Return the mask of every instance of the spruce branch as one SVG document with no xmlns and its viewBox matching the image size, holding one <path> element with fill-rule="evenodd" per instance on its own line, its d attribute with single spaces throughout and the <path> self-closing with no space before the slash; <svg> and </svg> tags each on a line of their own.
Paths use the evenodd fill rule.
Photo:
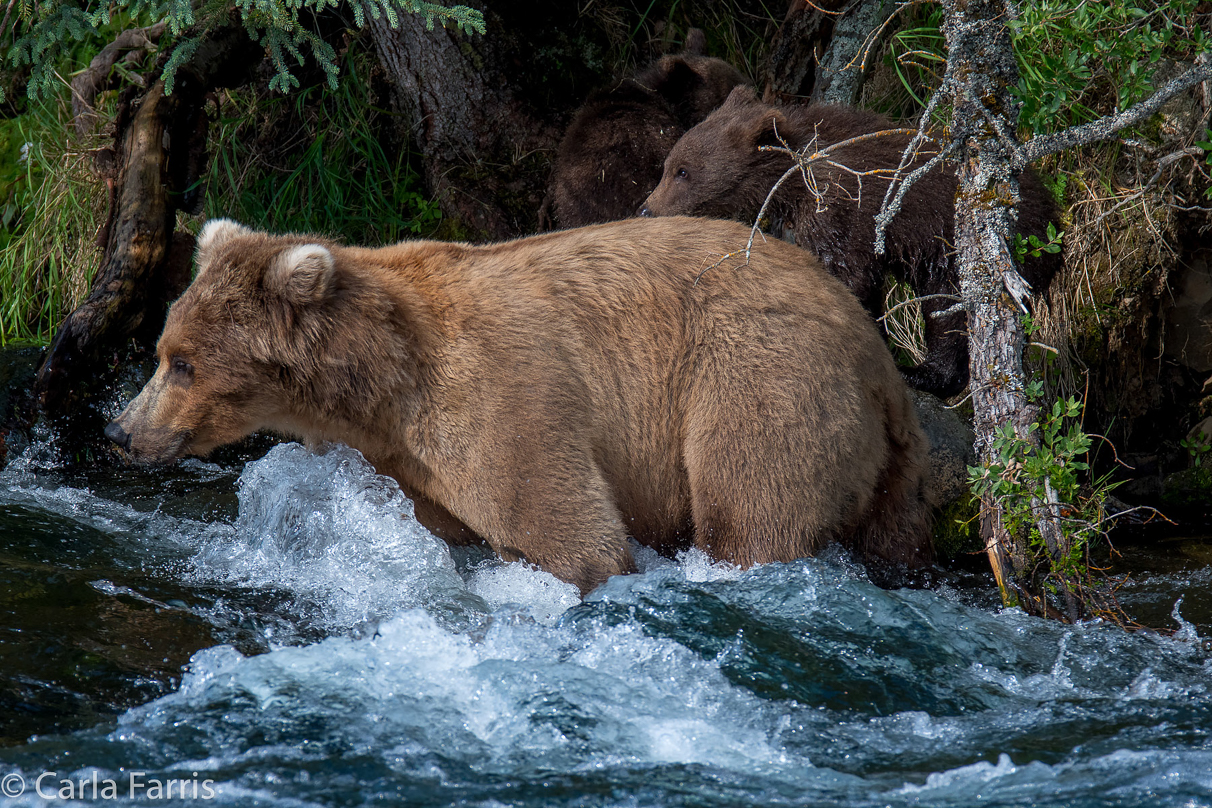
<svg viewBox="0 0 1212 808">
<path fill-rule="evenodd" d="M 33 100 L 51 94 L 59 81 L 54 66 L 68 53 L 73 43 L 102 33 L 103 28 L 110 25 L 114 14 L 121 12 L 132 19 L 151 19 L 154 25 L 165 24 L 175 43 L 161 75 L 167 95 L 172 93 L 176 71 L 195 53 L 206 26 L 235 10 L 250 38 L 264 46 L 275 69 L 270 88 L 284 93 L 300 84 L 292 72 L 294 65 L 304 65 L 307 52 L 324 71 L 330 86 L 336 87 L 338 70 L 335 50 L 304 23 L 300 15 L 310 16 L 340 5 L 343 0 L 232 0 L 228 3 L 214 2 L 195 8 L 193 0 L 114 0 L 96 7 L 88 0 L 52 0 L 43 4 L 26 0 L 9 0 L 4 17 L 17 16 L 17 33 L 5 57 L 10 67 L 32 66 L 26 92 Z M 435 22 L 468 35 L 487 32 L 482 12 L 464 5 L 445 6 L 423 0 L 346 0 L 358 27 L 364 27 L 368 10 L 374 20 L 385 16 L 393 28 L 399 25 L 400 13 L 424 15 L 426 27 L 432 31 Z"/>
</svg>

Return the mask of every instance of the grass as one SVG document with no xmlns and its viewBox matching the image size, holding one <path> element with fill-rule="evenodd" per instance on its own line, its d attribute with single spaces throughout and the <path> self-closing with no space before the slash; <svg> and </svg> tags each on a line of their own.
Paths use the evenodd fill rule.
<svg viewBox="0 0 1212 808">
<path fill-rule="evenodd" d="M 380 104 L 367 76 L 372 75 L 369 55 L 352 47 L 347 51 L 339 87 L 333 91 L 322 80 L 287 96 L 249 89 L 228 93 L 221 105 L 221 114 L 211 136 L 212 157 L 205 180 L 203 216 L 191 223 L 199 227 L 205 218 L 228 217 L 255 228 L 276 231 L 320 233 L 352 243 L 371 245 L 393 243 L 407 237 L 431 235 L 441 221 L 438 205 L 422 195 L 422 180 L 413 164 L 405 144 L 391 142 L 392 114 Z"/>
<path fill-rule="evenodd" d="M 442 219 L 438 206 L 422 194 L 422 182 L 405 144 L 393 142 L 391 113 L 380 104 L 367 77 L 374 74 L 371 59 L 356 43 L 347 49 L 340 88 L 331 91 L 321 78 L 287 97 L 252 88 L 227 94 L 216 111 L 211 136 L 202 215 L 182 216 L 181 226 L 196 231 L 206 218 L 224 216 L 267 230 L 320 233 L 352 243 L 372 245 L 432 234 Z M 48 343 L 65 316 L 86 298 L 102 257 L 94 240 L 106 217 L 108 194 L 105 184 L 92 172 L 88 149 L 108 144 L 102 135 L 80 144 L 72 128 L 68 86 L 54 97 L 34 104 L 23 114 L 0 123 L 0 343 Z M 112 104 L 112 93 L 102 99 Z"/>
<path fill-rule="evenodd" d="M 70 111 L 66 86 L 56 97 L 38 102 L 20 116 L 0 122 L 0 189 L 5 205 L 0 220 L 0 346 L 13 342 L 47 343 L 61 321 L 88 293 L 101 256 L 94 239 L 106 216 L 107 188 L 90 170 L 89 159 L 69 135 Z"/>
</svg>

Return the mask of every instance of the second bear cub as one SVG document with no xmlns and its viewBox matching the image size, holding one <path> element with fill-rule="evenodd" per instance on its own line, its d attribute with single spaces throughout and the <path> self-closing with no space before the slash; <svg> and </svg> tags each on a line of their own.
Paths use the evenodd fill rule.
<svg viewBox="0 0 1212 808">
<path fill-rule="evenodd" d="M 798 176 L 786 181 L 767 210 L 784 234 L 815 255 L 876 315 L 882 309 L 882 280 L 886 271 L 909 284 L 918 296 L 958 294 L 958 277 L 952 257 L 957 179 L 950 170 L 936 169 L 917 181 L 909 190 L 899 213 L 887 229 L 883 257 L 874 252 L 874 218 L 882 204 L 889 180 L 876 174 L 863 177 L 820 163 L 813 168 L 817 195 Z M 666 159 L 661 182 L 644 203 L 641 215 L 694 215 L 753 222 L 773 185 L 792 163 L 786 154 L 759 150 L 764 145 L 800 148 L 816 139 L 818 149 L 863 134 L 896 127 L 891 121 L 875 113 L 846 107 L 821 105 L 777 107 L 759 101 L 750 87 L 737 87 L 723 105 L 680 139 Z M 955 301 L 941 297 L 922 301 L 926 325 L 927 356 L 921 364 L 904 372 L 908 381 L 917 388 L 945 397 L 959 393 L 969 381 L 965 312 L 953 310 Z M 832 154 L 832 160 L 857 172 L 896 168 L 909 137 L 887 136 L 851 145 Z M 1033 172 L 1021 175 L 1022 200 L 1019 209 L 1018 232 L 1043 238 L 1054 211 L 1047 191 Z M 1060 263 L 1056 255 L 1028 259 L 1022 273 L 1036 294 L 1045 291 Z"/>
</svg>

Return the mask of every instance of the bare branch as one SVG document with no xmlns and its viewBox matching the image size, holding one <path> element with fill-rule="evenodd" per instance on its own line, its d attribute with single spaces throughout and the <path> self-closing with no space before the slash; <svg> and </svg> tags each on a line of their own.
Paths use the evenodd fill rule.
<svg viewBox="0 0 1212 808">
<path fill-rule="evenodd" d="M 1203 150 L 1196 146 L 1191 146 L 1171 153 L 1159 159 L 1157 164 L 1157 168 L 1153 175 L 1138 189 L 1133 193 L 1121 200 L 1094 220 L 1091 226 L 1098 226 L 1107 218 L 1129 203 L 1143 196 L 1147 189 L 1158 181 L 1166 168 L 1183 157 L 1197 158 L 1203 155 Z"/>
<path fill-rule="evenodd" d="M 927 300 L 936 299 L 943 299 L 955 301 L 962 301 L 962 298 L 956 295 L 948 294 L 930 294 L 911 298 L 901 302 L 889 309 L 880 317 L 876 319 L 877 323 L 885 320 L 896 311 L 902 308 L 915 303 Z"/>
<path fill-rule="evenodd" d="M 754 221 L 745 251 L 746 261 L 748 260 L 754 239 L 767 210 L 777 191 L 796 171 L 801 172 L 808 187 L 820 197 L 811 178 L 810 168 L 815 164 L 823 162 L 860 178 L 860 192 L 862 176 L 888 174 L 888 169 L 875 169 L 864 172 L 856 171 L 829 159 L 834 152 L 855 144 L 878 138 L 913 133 L 912 129 L 890 129 L 861 135 L 838 142 L 818 150 L 814 147 L 817 142 L 816 136 L 799 150 L 790 149 L 783 140 L 784 146 L 760 146 L 759 151 L 783 153 L 791 157 L 793 164 L 779 179 L 768 193 Z"/>
<path fill-rule="evenodd" d="M 898 184 L 895 179 L 889 184 L 888 194 L 892 193 L 893 186 L 897 186 L 896 192 L 889 203 L 887 193 L 881 210 L 875 217 L 876 230 L 875 241 L 876 255 L 884 254 L 884 241 L 886 228 L 899 211 L 905 195 L 910 187 L 921 177 L 942 163 L 944 159 L 957 150 L 962 142 L 953 139 L 945 148 L 920 167 L 911 172 Z M 910 149 L 906 149 L 907 155 Z"/>
<path fill-rule="evenodd" d="M 1119 113 L 1051 135 L 1035 137 L 1019 149 L 1012 162 L 1012 168 L 1019 170 L 1047 155 L 1106 139 L 1117 132 L 1147 118 L 1159 110 L 1164 103 L 1179 93 L 1203 81 L 1212 80 L 1212 63 L 1197 63 L 1188 71 L 1166 83 L 1149 98 Z"/>
<path fill-rule="evenodd" d="M 94 102 L 98 93 L 106 88 L 111 70 L 118 60 L 131 54 L 152 49 L 165 30 L 168 23 L 163 21 L 152 26 L 124 30 L 95 56 L 87 68 L 71 80 L 73 120 L 78 133 L 85 135 L 91 130 L 96 121 Z"/>
<path fill-rule="evenodd" d="M 886 228 L 899 211 L 906 191 L 926 172 L 924 166 L 913 172 L 903 180 L 899 180 L 900 174 L 917 156 L 920 145 L 927 140 L 932 140 L 927 133 L 931 119 L 941 100 L 953 93 L 954 80 L 952 74 L 952 64 L 949 59 L 940 88 L 931 96 L 920 119 L 917 130 L 904 151 L 893 180 L 888 185 L 880 211 L 875 218 L 875 255 L 884 255 Z M 939 165 L 947 155 L 958 148 L 958 141 L 953 140 L 926 165 Z"/>
</svg>

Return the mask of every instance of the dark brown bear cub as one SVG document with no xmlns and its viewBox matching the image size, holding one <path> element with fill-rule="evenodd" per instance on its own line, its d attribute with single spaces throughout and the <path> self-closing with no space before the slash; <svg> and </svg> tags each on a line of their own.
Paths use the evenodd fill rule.
<svg viewBox="0 0 1212 808">
<path fill-rule="evenodd" d="M 720 258 L 744 245 L 749 230 L 735 222 L 677 218 L 635 219 L 486 246 L 417 241 L 376 249 L 346 248 L 312 236 L 259 234 L 224 219 L 208 223 L 199 240 L 197 279 L 171 309 L 158 348 L 158 371 L 106 432 L 134 461 L 161 462 L 204 453 L 260 429 L 350 444 L 415 499 L 420 520 L 450 542 L 484 539 L 506 560 L 524 559 L 588 592 L 611 575 L 633 570 L 627 536 L 668 553 L 692 546 L 739 565 L 793 560 L 838 540 L 868 559 L 916 566 L 931 560 L 930 513 L 922 495 L 926 445 L 909 394 L 876 330 L 853 296 L 803 251 L 778 241 L 756 247 L 748 264 Z"/>
<path fill-rule="evenodd" d="M 665 156 L 686 130 L 702 120 L 725 100 L 732 88 L 746 81 L 740 72 L 722 60 L 705 56 L 706 40 L 701 30 L 692 28 L 683 53 L 663 57 L 638 74 L 592 94 L 572 119 L 558 150 L 542 218 L 551 218 L 559 227 L 576 227 L 634 216 L 643 200 L 659 181 Z"/>
<path fill-rule="evenodd" d="M 957 295 L 959 279 L 951 255 L 957 182 L 951 171 L 936 169 L 914 183 L 886 234 L 884 257 L 874 253 L 874 218 L 883 202 L 888 180 L 873 174 L 863 178 L 820 163 L 812 169 L 819 200 L 798 176 L 786 182 L 767 210 L 772 219 L 801 246 L 819 256 L 829 270 L 849 287 L 874 315 L 882 310 L 882 280 L 886 271 L 907 282 L 918 295 Z M 775 107 L 758 100 L 750 88 L 736 88 L 721 107 L 680 139 L 666 160 L 661 181 L 644 204 L 643 215 L 699 215 L 753 222 L 770 190 L 792 162 L 785 154 L 759 150 L 761 146 L 787 145 L 797 150 L 816 138 L 818 149 L 859 135 L 896 127 L 889 120 L 874 113 L 838 106 Z M 953 299 L 938 297 L 921 302 L 926 324 L 927 357 L 920 365 L 904 372 L 912 386 L 945 397 L 961 392 L 968 380 L 966 316 Z M 835 153 L 831 159 L 858 172 L 897 168 L 908 137 L 882 137 L 847 147 Z M 1019 211 L 1019 233 L 1043 237 L 1054 212 L 1049 195 L 1035 175 L 1028 171 L 1021 176 L 1022 200 Z M 1022 274 L 1037 294 L 1045 291 L 1059 265 L 1058 256 L 1028 259 Z"/>
</svg>

